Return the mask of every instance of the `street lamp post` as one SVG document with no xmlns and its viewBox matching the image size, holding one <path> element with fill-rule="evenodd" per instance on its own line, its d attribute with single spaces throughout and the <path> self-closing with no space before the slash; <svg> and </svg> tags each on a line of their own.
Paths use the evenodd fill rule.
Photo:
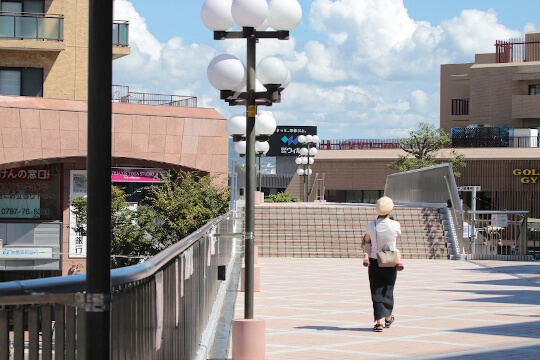
<svg viewBox="0 0 540 360">
<path fill-rule="evenodd" d="M 270 147 L 268 141 L 260 142 L 262 141 L 257 141 L 255 144 L 255 149 L 258 159 L 258 191 L 260 192 L 262 191 L 261 178 L 261 158 L 268 152 Z"/>
<path fill-rule="evenodd" d="M 259 38 L 270 38 L 288 41 L 290 31 L 300 23 L 302 12 L 297 0 L 271 0 L 269 4 L 264 0 L 206 0 L 201 11 L 202 20 L 206 27 L 214 32 L 214 40 L 237 39 L 246 39 L 247 47 L 246 67 L 242 69 L 241 61 L 230 55 L 222 55 L 212 60 L 208 68 L 208 77 L 211 84 L 220 91 L 221 99 L 233 106 L 239 105 L 246 106 L 245 129 L 234 129 L 240 132 L 232 133 L 233 139 L 245 136 L 246 144 L 246 192 L 245 225 L 245 302 L 244 315 L 245 319 L 253 319 L 254 261 L 254 193 L 256 187 L 255 168 L 255 149 L 256 131 L 261 141 L 275 131 L 275 120 L 270 133 L 268 133 L 264 121 L 257 122 L 255 116 L 265 118 L 265 114 L 257 115 L 257 106 L 268 106 L 280 102 L 281 92 L 290 80 L 290 74 L 282 60 L 274 57 L 263 59 L 259 64 L 256 72 L 256 44 Z M 264 86 L 263 92 L 256 89 L 256 79 Z M 228 31 L 235 23 L 241 31 Z M 266 31 L 267 24 L 277 31 Z"/>
<path fill-rule="evenodd" d="M 298 169 L 296 173 L 300 176 L 303 176 L 303 181 L 304 189 L 303 193 L 304 199 L 303 197 L 304 202 L 309 202 L 310 191 L 309 188 L 309 178 L 312 173 L 310 166 L 314 164 L 314 157 L 317 153 L 317 149 L 316 146 L 319 141 L 319 137 L 316 135 L 302 135 L 298 137 L 298 142 L 306 146 L 299 149 L 300 156 L 294 161 L 299 165 L 303 165 L 303 167 Z"/>
</svg>

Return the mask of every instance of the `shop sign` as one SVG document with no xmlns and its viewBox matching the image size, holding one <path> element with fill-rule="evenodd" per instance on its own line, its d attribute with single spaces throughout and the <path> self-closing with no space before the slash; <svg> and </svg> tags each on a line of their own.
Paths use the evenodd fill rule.
<svg viewBox="0 0 540 360">
<path fill-rule="evenodd" d="M 538 183 L 538 178 L 539 180 L 540 173 L 538 169 L 514 169 L 513 171 L 513 175 L 516 176 L 521 176 L 520 180 L 523 184 L 527 184 L 530 183 L 534 184 Z"/>
<path fill-rule="evenodd" d="M 87 238 L 86 236 L 82 236 L 74 231 L 76 227 L 76 215 L 75 217 L 73 206 L 70 205 L 70 212 L 69 255 L 70 258 L 86 258 L 86 242 Z M 86 170 L 71 170 L 70 179 L 70 198 L 78 196 L 82 196 L 86 197 L 87 191 Z"/>
<path fill-rule="evenodd" d="M 492 215 L 491 226 L 494 227 L 507 227 L 508 225 L 508 216 L 505 214 L 494 214 Z"/>
<path fill-rule="evenodd" d="M 266 156 L 270 156 L 274 157 L 279 156 L 299 156 L 299 149 L 305 146 L 298 142 L 298 137 L 301 135 L 317 135 L 317 126 L 278 126 L 273 134 L 269 138 L 270 149 Z"/>
<path fill-rule="evenodd" d="M 53 258 L 52 248 L 19 248 L 3 247 L 0 251 L 0 259 L 7 260 L 32 259 L 49 259 Z"/>
<path fill-rule="evenodd" d="M 52 179 L 51 168 L 38 168 L 35 167 L 31 168 L 22 168 L 6 169 L 0 170 L 0 180 L 3 181 L 51 181 Z"/>
<path fill-rule="evenodd" d="M 114 182 L 161 182 L 160 175 L 163 169 L 131 168 L 111 168 L 111 181 Z"/>
<path fill-rule="evenodd" d="M 459 188 L 458 186 L 458 191 L 473 191 L 473 190 L 477 191 L 481 191 L 481 186 L 460 186 Z"/>
</svg>

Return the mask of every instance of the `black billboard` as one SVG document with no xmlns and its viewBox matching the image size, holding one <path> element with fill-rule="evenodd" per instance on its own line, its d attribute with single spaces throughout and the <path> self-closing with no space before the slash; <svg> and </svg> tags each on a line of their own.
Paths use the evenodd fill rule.
<svg viewBox="0 0 540 360">
<path fill-rule="evenodd" d="M 269 142 L 270 148 L 266 156 L 276 157 L 277 156 L 299 156 L 299 150 L 302 146 L 298 141 L 298 137 L 301 135 L 317 135 L 317 126 L 278 126 L 275 132 L 269 138 Z"/>
</svg>

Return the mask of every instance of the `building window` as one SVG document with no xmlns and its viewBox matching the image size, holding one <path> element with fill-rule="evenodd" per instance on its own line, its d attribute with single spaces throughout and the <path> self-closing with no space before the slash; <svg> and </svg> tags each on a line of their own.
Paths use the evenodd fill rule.
<svg viewBox="0 0 540 360">
<path fill-rule="evenodd" d="M 529 85 L 529 95 L 540 95 L 540 84 L 536 84 L 538 85 Z"/>
<path fill-rule="evenodd" d="M 469 115 L 469 99 L 452 99 L 452 115 Z"/>
<path fill-rule="evenodd" d="M 39 68 L 10 68 L 0 67 L 0 94 L 3 95 L 31 96 L 38 97 L 43 97 L 43 69 Z"/>
</svg>

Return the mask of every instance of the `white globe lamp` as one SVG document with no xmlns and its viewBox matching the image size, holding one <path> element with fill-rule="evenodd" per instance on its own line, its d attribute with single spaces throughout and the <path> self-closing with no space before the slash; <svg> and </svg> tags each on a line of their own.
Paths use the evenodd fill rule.
<svg viewBox="0 0 540 360">
<path fill-rule="evenodd" d="M 311 135 L 306 135 L 305 138 L 306 143 L 312 143 L 313 141 L 313 136 Z"/>
<path fill-rule="evenodd" d="M 298 168 L 300 169 L 297 169 L 297 173 L 299 176 L 303 176 L 304 174 L 304 170 L 302 168 Z"/>
<path fill-rule="evenodd" d="M 314 164 L 314 159 L 315 158 L 311 157 L 309 159 L 309 164 L 312 165 Z"/>
<path fill-rule="evenodd" d="M 289 70 L 285 64 L 282 60 L 276 57 L 266 57 L 259 63 L 256 70 L 257 78 L 266 88 L 269 85 L 276 85 L 280 87 L 286 82 L 288 75 Z"/>
<path fill-rule="evenodd" d="M 281 88 L 284 89 L 290 84 L 291 80 L 291 73 L 289 69 L 288 70 L 288 74 L 284 84 L 281 85 Z"/>
<path fill-rule="evenodd" d="M 306 143 L 305 142 L 306 137 L 304 135 L 300 135 L 299 137 L 298 135 L 298 142 L 304 144 L 302 143 Z"/>
<path fill-rule="evenodd" d="M 315 143 L 319 143 L 320 139 L 319 136 L 315 135 L 313 135 L 313 142 Z"/>
<path fill-rule="evenodd" d="M 255 121 L 255 136 L 268 136 L 272 135 L 275 131 L 277 127 L 277 123 L 273 116 L 268 111 L 256 116 Z"/>
<path fill-rule="evenodd" d="M 301 20 L 302 16 L 302 9 L 297 0 L 272 0 L 268 5 L 268 22 L 271 27 L 276 30 L 283 30 L 290 31 L 297 27 Z"/>
<path fill-rule="evenodd" d="M 237 25 L 241 28 L 244 27 L 257 27 L 261 25 L 266 19 L 268 11 L 268 5 L 266 0 L 233 0 L 231 10 L 232 16 Z"/>
<path fill-rule="evenodd" d="M 308 149 L 304 147 L 299 150 L 300 155 L 305 156 L 309 155 L 308 154 Z"/>
<path fill-rule="evenodd" d="M 239 154 L 241 155 L 245 155 L 246 151 L 246 141 L 239 141 L 234 144 L 235 151 Z"/>
<path fill-rule="evenodd" d="M 201 12 L 201 17 L 204 24 L 207 28 L 213 31 L 225 31 L 231 28 L 234 24 L 234 20 L 231 12 L 232 0 L 206 0 L 202 7 Z"/>
<path fill-rule="evenodd" d="M 312 174 L 312 170 L 311 169 L 307 169 L 305 172 L 306 175 L 310 176 Z"/>
<path fill-rule="evenodd" d="M 295 162 L 297 165 L 301 165 L 302 163 L 302 159 L 301 157 L 297 157 L 295 160 Z"/>
<path fill-rule="evenodd" d="M 211 61 L 207 69 L 207 75 L 209 81 L 213 87 L 219 90 L 234 90 L 240 88 L 246 81 L 246 69 L 242 62 L 237 58 L 231 55 L 225 54 L 216 57 Z"/>
<path fill-rule="evenodd" d="M 265 154 L 269 151 L 270 147 L 268 141 L 259 141 L 255 142 L 255 152 L 258 154 Z"/>
<path fill-rule="evenodd" d="M 302 160 L 301 161 L 303 165 L 307 165 L 308 162 L 307 157 L 302 157 Z"/>
<path fill-rule="evenodd" d="M 314 156 L 316 155 L 318 151 L 317 148 L 310 148 L 309 151 L 309 155 Z"/>
<path fill-rule="evenodd" d="M 225 127 L 227 132 L 229 136 L 242 136 L 246 134 L 246 116 L 244 115 L 236 115 L 227 120 Z"/>
</svg>

